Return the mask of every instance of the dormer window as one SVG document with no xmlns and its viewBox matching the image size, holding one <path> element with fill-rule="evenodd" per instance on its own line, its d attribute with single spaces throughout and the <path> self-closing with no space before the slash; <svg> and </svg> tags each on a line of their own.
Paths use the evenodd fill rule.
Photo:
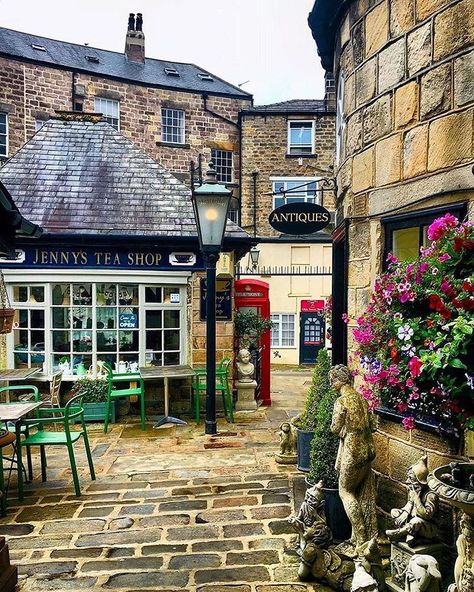
<svg viewBox="0 0 474 592">
<path fill-rule="evenodd" d="M 213 82 L 214 80 L 212 76 L 206 73 L 198 73 L 198 77 L 202 80 L 204 81 L 208 81 Z"/>
</svg>

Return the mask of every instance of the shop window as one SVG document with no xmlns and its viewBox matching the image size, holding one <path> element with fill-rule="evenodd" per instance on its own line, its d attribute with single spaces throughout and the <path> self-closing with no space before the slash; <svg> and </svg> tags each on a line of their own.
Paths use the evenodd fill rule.
<svg viewBox="0 0 474 592">
<path fill-rule="evenodd" d="M 120 106 L 119 101 L 100 97 L 94 97 L 94 111 L 97 113 L 102 113 L 103 119 L 113 126 L 116 130 L 120 130 Z M 83 110 L 81 109 L 75 109 L 78 110 Z"/>
<path fill-rule="evenodd" d="M 13 303 L 17 309 L 13 337 L 14 367 L 41 366 L 46 362 L 45 371 L 51 371 L 61 367 L 71 374 L 76 374 L 79 365 L 83 365 L 86 370 L 97 368 L 97 362 L 104 361 L 115 367 L 122 363 L 145 365 L 162 365 L 177 364 L 181 363 L 182 337 L 182 315 L 183 305 L 179 286 L 150 286 L 146 285 L 84 282 L 80 284 L 54 283 L 43 286 L 13 285 L 11 291 Z"/>
<path fill-rule="evenodd" d="M 314 121 L 311 120 L 307 121 L 288 121 L 288 154 L 300 154 L 302 155 L 314 153 Z"/>
<path fill-rule="evenodd" d="M 273 194 L 273 209 L 286 204 L 301 202 L 317 203 L 317 184 L 318 179 L 300 177 L 302 178 L 272 178 Z"/>
<path fill-rule="evenodd" d="M 402 261 L 408 261 L 416 259 L 419 256 L 420 248 L 429 245 L 429 240 L 427 234 L 427 229 L 434 219 L 443 215 L 448 212 L 456 216 L 459 220 L 463 219 L 466 213 L 466 209 L 465 204 L 451 204 L 453 205 L 427 210 L 421 210 L 415 213 L 394 216 L 389 218 L 382 219 L 385 233 L 385 242 L 384 263 L 389 252 L 393 253 L 395 257 Z"/>
<path fill-rule="evenodd" d="M 185 112 L 181 110 L 163 108 L 161 111 L 161 131 L 162 141 L 164 142 L 176 144 L 184 144 L 185 140 Z"/>
<path fill-rule="evenodd" d="M 217 180 L 222 183 L 232 183 L 233 177 L 233 154 L 231 151 L 212 149 L 211 152 L 211 159 L 216 169 L 217 173 Z"/>
<path fill-rule="evenodd" d="M 5 113 L 0 113 L 0 157 L 4 157 L 8 156 L 8 115 Z"/>
<path fill-rule="evenodd" d="M 271 319 L 274 324 L 271 330 L 271 347 L 294 347 L 295 343 L 295 314 L 288 314 L 276 313 L 271 315 Z"/>
</svg>

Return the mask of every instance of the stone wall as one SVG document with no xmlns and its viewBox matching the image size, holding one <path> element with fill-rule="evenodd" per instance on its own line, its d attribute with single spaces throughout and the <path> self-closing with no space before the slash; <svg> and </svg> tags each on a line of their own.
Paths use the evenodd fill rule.
<svg viewBox="0 0 474 592">
<path fill-rule="evenodd" d="M 240 173 L 238 115 L 240 109 L 249 106 L 251 100 L 245 100 L 209 95 L 207 102 L 208 109 L 231 121 L 227 122 L 205 110 L 202 94 L 147 87 L 77 72 L 74 76 L 76 92 L 76 103 L 81 101 L 84 111 L 93 111 L 95 96 L 120 100 L 120 131 L 148 154 L 157 160 L 172 172 L 188 176 L 190 160 L 196 161 L 200 152 L 208 162 L 212 148 L 232 150 L 234 154 L 234 180 L 238 185 Z M 57 110 L 73 110 L 72 97 L 73 73 L 67 70 L 20 62 L 9 58 L 0 58 L 0 107 L 9 113 L 10 155 L 15 153 L 35 132 L 35 119 L 49 119 Z M 161 144 L 161 106 L 185 110 L 185 145 L 174 147 Z"/>
<path fill-rule="evenodd" d="M 253 171 L 258 171 L 257 180 L 257 236 L 275 236 L 279 234 L 268 225 L 268 216 L 273 208 L 271 177 L 311 177 L 332 176 L 332 169 L 335 139 L 334 134 L 334 115 L 329 114 L 319 115 L 306 113 L 302 114 L 292 113 L 288 116 L 280 115 L 246 114 L 242 116 L 242 172 L 241 205 L 242 226 L 249 232 L 253 232 L 254 207 L 253 202 Z M 308 155 L 300 159 L 294 155 L 287 155 L 288 119 L 301 120 L 315 120 L 315 155 Z M 328 196 L 323 205 L 330 209 L 334 208 L 333 200 Z"/>
</svg>

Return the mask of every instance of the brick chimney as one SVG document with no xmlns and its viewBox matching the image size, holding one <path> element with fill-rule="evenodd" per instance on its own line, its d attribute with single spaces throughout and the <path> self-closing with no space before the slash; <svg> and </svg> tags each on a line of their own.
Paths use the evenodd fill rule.
<svg viewBox="0 0 474 592">
<path fill-rule="evenodd" d="M 336 107 L 336 93 L 335 82 L 333 74 L 329 72 L 325 72 L 325 95 L 324 99 L 325 101 L 327 111 L 335 111 Z"/>
<path fill-rule="evenodd" d="M 128 26 L 126 37 L 125 50 L 125 55 L 128 61 L 143 64 L 145 61 L 145 37 L 142 29 L 143 21 L 142 14 L 138 12 L 135 20 L 135 13 L 129 13 Z"/>
</svg>

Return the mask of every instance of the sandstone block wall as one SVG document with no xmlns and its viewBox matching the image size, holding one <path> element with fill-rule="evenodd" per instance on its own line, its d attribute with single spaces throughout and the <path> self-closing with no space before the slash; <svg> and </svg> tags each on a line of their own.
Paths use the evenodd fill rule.
<svg viewBox="0 0 474 592">
<path fill-rule="evenodd" d="M 335 142 L 334 127 L 334 114 L 293 114 L 286 116 L 278 115 L 246 114 L 242 116 L 242 172 L 241 205 L 242 226 L 249 232 L 253 232 L 254 207 L 253 202 L 253 171 L 258 171 L 257 180 L 257 236 L 275 236 L 279 234 L 269 226 L 268 217 L 273 208 L 271 177 L 310 177 L 333 176 L 331 167 L 333 163 Z M 288 119 L 299 120 L 315 120 L 315 155 L 303 156 L 301 165 L 297 157 L 287 154 Z M 331 194 L 327 194 L 323 205 L 329 209 L 334 209 L 334 203 Z"/>
<path fill-rule="evenodd" d="M 234 181 L 238 185 L 240 173 L 238 116 L 239 110 L 250 105 L 250 100 L 245 100 L 209 95 L 206 107 L 231 121 L 225 121 L 204 110 L 204 101 L 201 93 L 183 92 L 147 87 L 81 73 L 74 74 L 70 71 L 21 62 L 8 58 L 0 58 L 0 108 L 9 112 L 10 155 L 14 154 L 35 132 L 35 119 L 48 119 L 57 110 L 73 110 L 72 95 L 73 78 L 77 89 L 81 88 L 85 92 L 76 95 L 76 102 L 82 102 L 84 111 L 94 111 L 94 96 L 102 97 L 120 101 L 120 131 L 148 154 L 157 160 L 172 172 L 188 177 L 190 160 L 197 162 L 199 153 L 209 162 L 212 148 L 231 150 L 234 154 Z M 181 109 L 185 111 L 185 146 L 172 147 L 161 144 L 161 107 Z"/>
</svg>

